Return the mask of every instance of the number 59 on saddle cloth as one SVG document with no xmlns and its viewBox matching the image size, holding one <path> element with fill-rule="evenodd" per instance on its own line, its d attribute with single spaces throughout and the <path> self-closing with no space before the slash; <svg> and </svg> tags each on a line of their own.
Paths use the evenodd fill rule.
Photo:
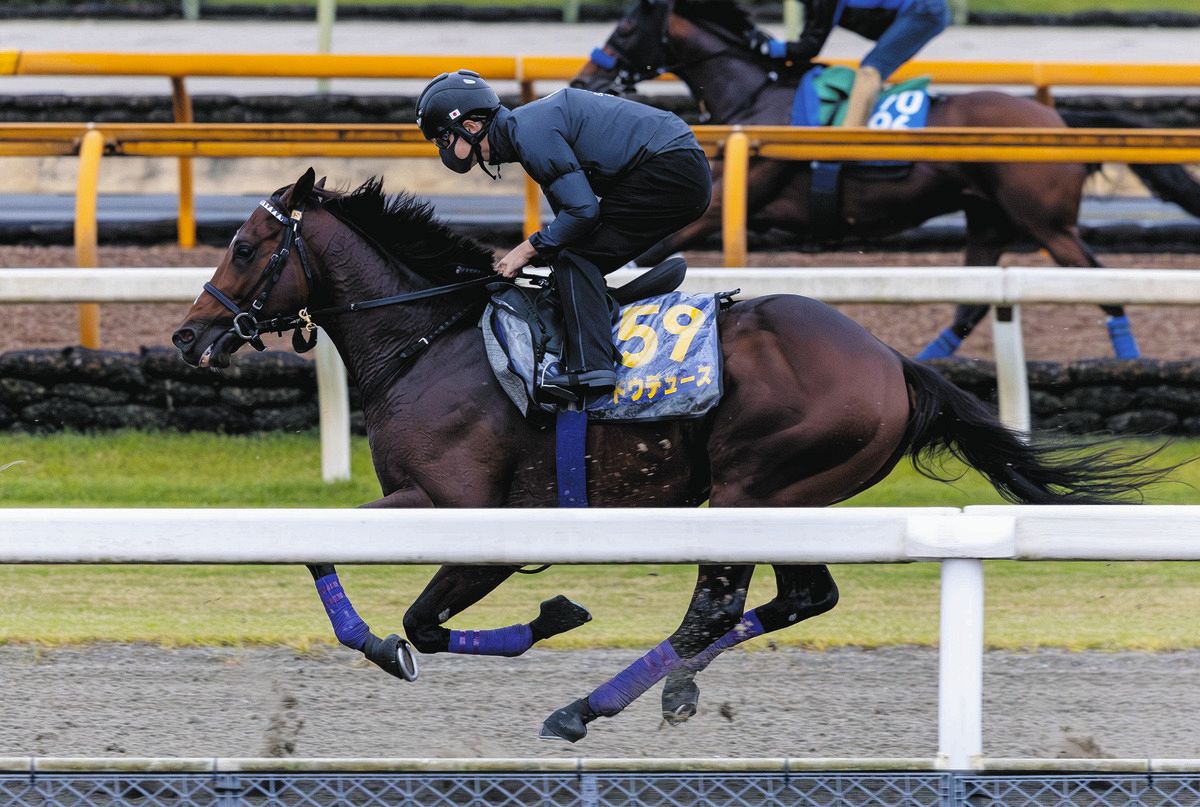
<svg viewBox="0 0 1200 807">
<path fill-rule="evenodd" d="M 721 356 L 717 330 L 718 296 L 673 292 L 637 301 L 621 308 L 613 329 L 616 358 L 617 382 L 613 393 L 590 400 L 585 408 L 590 420 L 639 421 L 697 417 L 707 413 L 721 398 Z M 561 360 L 551 339 L 551 349 L 543 350 L 526 317 L 512 310 L 503 298 L 492 298 L 480 322 L 489 361 L 500 385 L 523 415 L 536 408 L 552 414 L 560 409 L 556 404 L 539 400 L 537 379 L 561 372 Z"/>
</svg>

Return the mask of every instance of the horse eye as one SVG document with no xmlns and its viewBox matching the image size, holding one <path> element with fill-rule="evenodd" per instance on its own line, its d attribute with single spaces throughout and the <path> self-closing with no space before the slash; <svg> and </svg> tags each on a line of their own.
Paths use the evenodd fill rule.
<svg viewBox="0 0 1200 807">
<path fill-rule="evenodd" d="M 234 248 L 234 257 L 240 260 L 247 260 L 253 256 L 254 252 L 254 246 L 248 243 L 237 243 Z"/>
</svg>

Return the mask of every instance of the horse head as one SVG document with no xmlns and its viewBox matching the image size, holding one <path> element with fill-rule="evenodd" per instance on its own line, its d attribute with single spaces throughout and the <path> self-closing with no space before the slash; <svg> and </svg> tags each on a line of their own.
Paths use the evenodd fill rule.
<svg viewBox="0 0 1200 807">
<path fill-rule="evenodd" d="M 709 84 L 721 83 L 737 87 L 748 84 L 760 87 L 773 68 L 773 62 L 751 48 L 755 27 L 745 10 L 731 0 L 707 0 L 703 2 L 684 0 L 638 0 L 618 23 L 603 47 L 594 49 L 589 61 L 571 82 L 571 86 L 596 92 L 631 93 L 639 82 L 672 72 L 688 83 L 696 99 L 705 99 Z"/>
<path fill-rule="evenodd" d="M 227 367 L 232 353 L 248 343 L 262 350 L 261 334 L 278 328 L 280 319 L 301 311 L 307 304 L 315 279 L 300 233 L 305 206 L 325 181 L 317 182 L 314 170 L 310 168 L 293 184 L 280 189 L 267 200 L 263 200 L 234 236 L 213 276 L 191 307 L 172 339 L 186 363 L 202 367 Z"/>
</svg>

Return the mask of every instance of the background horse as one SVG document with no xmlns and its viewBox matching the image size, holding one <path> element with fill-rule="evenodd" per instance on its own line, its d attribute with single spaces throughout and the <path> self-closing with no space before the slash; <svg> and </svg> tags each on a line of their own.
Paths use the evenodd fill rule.
<svg viewBox="0 0 1200 807">
<path fill-rule="evenodd" d="M 297 345 L 306 347 L 301 326 L 315 319 L 332 339 L 361 392 L 367 436 L 383 496 L 368 507 L 543 507 L 556 505 L 554 420 L 543 413 L 525 420 L 494 378 L 477 324 L 492 282 L 492 253 L 433 221 L 429 207 L 406 196 L 386 197 L 374 179 L 348 195 L 317 188 L 312 170 L 262 204 L 238 231 L 216 271 L 172 339 L 191 365 L 224 367 L 233 351 L 265 332 L 297 327 Z M 923 473 L 938 478 L 927 462 L 952 453 L 983 473 L 1008 500 L 1030 503 L 1099 502 L 1128 494 L 1163 475 L 1101 453 L 1064 457 L 1011 433 L 978 401 L 928 368 L 898 354 L 840 313 L 812 299 L 782 294 L 733 303 L 718 318 L 724 366 L 724 397 L 704 418 L 643 423 L 594 423 L 587 436 L 587 499 L 596 506 L 734 507 L 827 506 L 878 483 L 906 453 Z M 727 646 L 827 611 L 837 603 L 837 588 L 824 565 L 776 566 L 777 596 L 752 611 L 743 611 L 751 565 L 703 565 L 683 623 L 667 640 L 594 692 L 546 718 L 542 735 L 577 741 L 597 715 L 613 716 L 656 681 L 671 675 L 663 709 L 675 720 L 694 713 L 697 693 L 691 677 Z M 449 630 L 442 625 L 514 574 L 515 566 L 448 566 L 441 568 L 404 616 L 404 631 L 419 651 L 518 656 L 539 640 L 584 624 L 588 613 L 562 596 L 547 601 L 531 623 L 490 630 Z M 397 676 L 413 678 L 413 662 L 398 637 L 377 638 L 353 610 L 331 565 L 310 567 L 338 638 Z"/>
<path fill-rule="evenodd" d="M 1068 164 L 920 162 L 901 180 L 844 172 L 835 229 L 821 232 L 810 198 L 813 172 L 808 162 L 752 160 L 747 183 L 749 221 L 753 227 L 779 227 L 821 241 L 899 232 L 942 214 L 963 210 L 966 216 L 966 265 L 996 265 L 1004 251 L 1018 242 L 1032 240 L 1062 266 L 1098 267 L 1101 263 L 1079 237 L 1078 216 L 1086 166 Z M 778 63 L 748 49 L 749 33 L 755 28 L 744 10 L 729 0 L 639 0 L 621 21 L 598 55 L 574 79 L 571 85 L 595 91 L 627 90 L 641 80 L 669 71 L 684 81 L 712 124 L 787 125 L 801 71 L 777 81 Z M 934 99 L 927 121 L 930 127 L 1065 127 L 1063 119 L 1051 108 L 1029 100 L 987 90 Z M 1155 190 L 1200 216 L 1200 187 L 1178 166 L 1139 166 L 1137 170 Z M 672 252 L 686 247 L 721 229 L 721 196 L 717 188 L 707 214 L 644 255 L 638 263 L 651 266 Z M 952 325 L 920 357 L 948 356 L 987 313 L 987 305 L 959 305 Z M 1139 356 L 1122 305 L 1101 306 L 1109 316 L 1109 332 L 1118 358 Z"/>
</svg>

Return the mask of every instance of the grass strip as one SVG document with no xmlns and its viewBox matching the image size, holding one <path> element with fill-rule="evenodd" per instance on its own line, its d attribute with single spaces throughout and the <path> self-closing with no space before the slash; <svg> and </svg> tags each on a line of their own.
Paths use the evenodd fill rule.
<svg viewBox="0 0 1200 807">
<path fill-rule="evenodd" d="M 331 632 L 305 568 L 264 566 L 33 566 L 0 566 L 6 606 L 0 611 L 0 641 L 60 645 L 100 641 L 147 642 L 166 646 L 280 644 L 302 649 L 332 642 Z M 315 434 L 238 437 L 206 435 L 119 433 L 115 435 L 0 436 L 0 465 L 20 461 L 0 474 L 0 506 L 347 507 L 379 495 L 364 440 L 353 442 L 353 481 L 328 486 L 319 479 L 319 445 Z M 999 561 L 987 563 L 987 641 L 991 647 L 1168 650 L 1200 646 L 1191 618 L 1200 605 L 1200 563 L 1024 563 Z M 680 566 L 560 566 L 536 576 L 518 576 L 449 624 L 453 627 L 491 628 L 533 618 L 538 601 L 561 592 L 589 606 L 596 618 L 591 624 L 552 641 L 549 646 L 645 648 L 672 632 L 684 612 L 694 583 L 694 569 Z M 938 568 L 936 564 L 834 566 L 843 597 L 836 611 L 781 634 L 757 640 L 753 647 L 927 645 L 937 640 Z M 361 613 L 378 633 L 399 630 L 403 613 L 433 572 L 430 567 L 350 566 L 340 568 L 342 580 Z M 904 463 L 882 484 L 846 503 L 853 506 L 959 506 L 1000 501 L 983 480 L 971 472 L 952 486 L 924 479 Z M 1179 472 L 1180 483 L 1158 489 L 1151 503 L 1200 503 L 1200 462 Z M 751 605 L 773 596 L 771 569 L 759 568 L 749 594 Z M 1169 448 L 1157 461 L 1178 462 L 1200 455 L 1200 441 L 1182 441 Z"/>
</svg>

